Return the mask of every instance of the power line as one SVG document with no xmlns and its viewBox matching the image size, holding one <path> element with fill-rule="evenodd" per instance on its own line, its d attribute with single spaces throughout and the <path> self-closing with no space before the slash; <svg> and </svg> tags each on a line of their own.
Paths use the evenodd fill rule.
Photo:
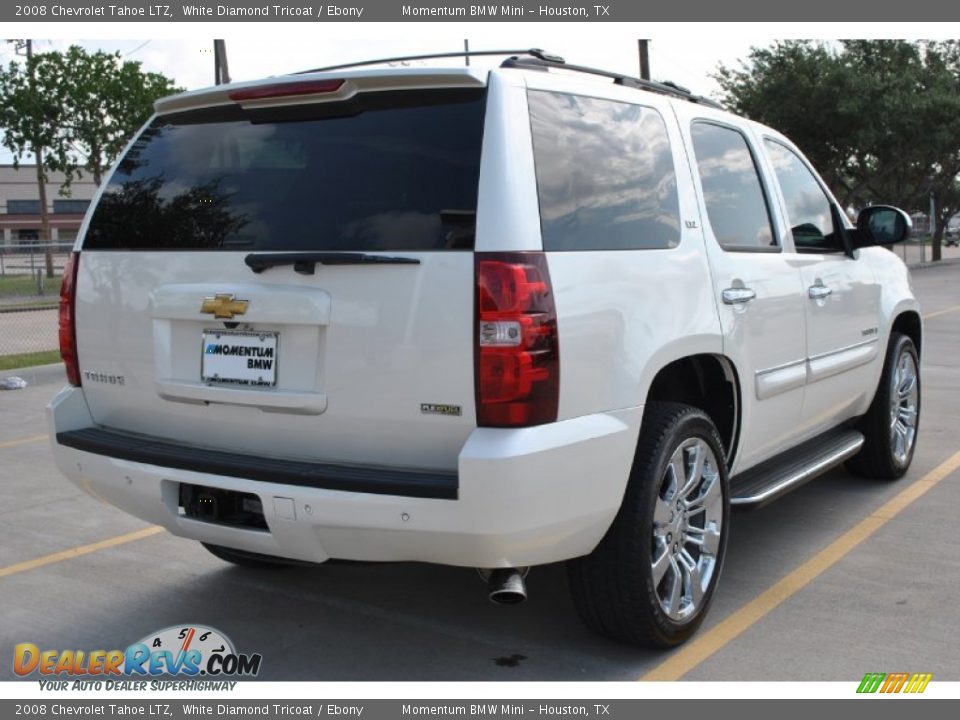
<svg viewBox="0 0 960 720">
<path fill-rule="evenodd" d="M 148 39 L 142 43 L 132 50 L 122 55 L 122 57 L 128 57 L 133 54 L 140 50 L 152 41 L 152 39 Z"/>
</svg>

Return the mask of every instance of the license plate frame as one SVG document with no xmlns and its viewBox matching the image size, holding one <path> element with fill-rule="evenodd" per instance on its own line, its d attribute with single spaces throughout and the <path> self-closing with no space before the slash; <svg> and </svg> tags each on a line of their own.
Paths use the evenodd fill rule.
<svg viewBox="0 0 960 720">
<path fill-rule="evenodd" d="M 279 350 L 279 332 L 217 329 L 204 329 L 202 333 L 200 378 L 202 382 L 210 385 L 252 388 L 268 388 L 277 386 Z M 248 367 L 252 361 L 254 367 Z"/>
</svg>

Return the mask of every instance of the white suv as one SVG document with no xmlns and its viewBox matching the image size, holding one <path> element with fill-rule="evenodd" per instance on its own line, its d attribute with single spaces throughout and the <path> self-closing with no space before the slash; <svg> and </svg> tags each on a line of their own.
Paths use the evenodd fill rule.
<svg viewBox="0 0 960 720">
<path fill-rule="evenodd" d="M 910 464 L 918 425 L 921 319 L 904 264 L 880 245 L 904 239 L 910 218 L 892 207 L 868 207 L 853 228 L 824 184 L 789 139 L 680 89 L 565 64 L 533 50 L 489 71 L 472 68 L 338 69 L 217 87 L 164 99 L 112 172 L 86 220 L 63 289 L 59 335 L 70 382 L 48 408 L 54 454 L 61 471 L 85 491 L 138 517 L 200 542 L 222 559 L 256 568 L 333 559 L 430 562 L 482 568 L 495 601 L 520 601 L 528 567 L 567 560 L 575 606 L 594 631 L 630 642 L 671 647 L 689 637 L 702 621 L 719 578 L 734 505 L 761 505 L 844 460 L 853 472 L 884 479 L 900 477 Z"/>
</svg>

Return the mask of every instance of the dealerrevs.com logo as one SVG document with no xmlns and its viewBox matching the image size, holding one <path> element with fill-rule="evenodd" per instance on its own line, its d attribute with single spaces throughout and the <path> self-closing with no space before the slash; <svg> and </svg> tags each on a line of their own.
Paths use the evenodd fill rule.
<svg viewBox="0 0 960 720">
<path fill-rule="evenodd" d="M 869 694 L 876 693 L 890 694 L 899 693 L 916 694 L 923 693 L 933 676 L 929 673 L 914 673 L 900 672 L 896 673 L 866 673 L 856 692 Z"/>
<path fill-rule="evenodd" d="M 142 682 L 132 687 L 116 678 L 152 678 L 168 676 L 222 680 L 239 677 L 254 677 L 260 672 L 262 655 L 238 653 L 228 637 L 214 628 L 198 625 L 170 626 L 151 634 L 122 650 L 118 649 L 106 650 L 41 649 L 34 643 L 26 642 L 17 644 L 14 649 L 13 669 L 17 676 L 26 677 L 36 673 L 43 679 L 63 678 L 71 680 L 101 681 L 106 683 L 103 689 L 141 689 Z M 68 682 L 59 682 L 52 689 L 67 689 Z"/>
</svg>

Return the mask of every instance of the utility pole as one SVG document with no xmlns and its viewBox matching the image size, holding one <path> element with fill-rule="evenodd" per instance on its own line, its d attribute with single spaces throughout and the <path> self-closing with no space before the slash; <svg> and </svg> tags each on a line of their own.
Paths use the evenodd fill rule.
<svg viewBox="0 0 960 720">
<path fill-rule="evenodd" d="M 651 80 L 649 57 L 649 46 L 650 40 L 646 39 L 640 39 L 638 42 L 639 57 L 640 73 L 640 78 L 644 80 Z"/>
<path fill-rule="evenodd" d="M 465 65 L 468 67 L 470 66 L 469 45 L 469 40 L 464 38 Z"/>
<path fill-rule="evenodd" d="M 230 83 L 230 77 L 229 73 L 225 43 L 224 39 L 214 39 L 214 46 L 215 76 L 215 84 L 217 85 Z"/>
</svg>

